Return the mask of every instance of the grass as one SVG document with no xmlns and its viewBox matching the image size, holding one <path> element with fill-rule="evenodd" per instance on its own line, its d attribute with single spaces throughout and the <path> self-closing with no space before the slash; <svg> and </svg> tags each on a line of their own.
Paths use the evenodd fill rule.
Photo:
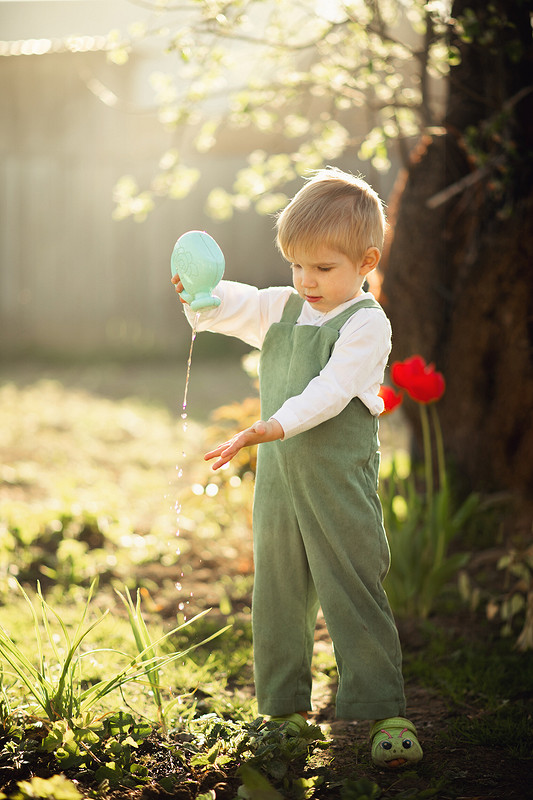
<svg viewBox="0 0 533 800">
<path fill-rule="evenodd" d="M 531 655 L 519 652 L 479 615 L 454 611 L 453 626 L 445 616 L 412 624 L 414 636 L 404 636 L 407 688 L 426 745 L 426 757 L 416 771 L 394 775 L 381 775 L 370 765 L 365 726 L 335 728 L 328 709 L 337 676 L 328 638 L 318 641 L 314 665 L 319 716 L 329 741 L 327 748 L 314 730 L 308 740 L 289 743 L 258 719 L 253 690 L 250 610 L 252 582 L 251 507 L 253 481 L 246 465 L 214 475 L 200 457 L 212 433 L 206 421 L 206 408 L 243 398 L 251 385 L 245 376 L 243 392 L 229 364 L 194 361 L 187 430 L 179 416 L 183 375 L 176 365 L 129 366 L 39 367 L 12 364 L 0 387 L 0 444 L 4 456 L 0 472 L 0 623 L 19 652 L 45 674 L 50 686 L 71 682 L 80 697 L 91 697 L 128 663 L 136 664 L 135 679 L 125 681 L 78 715 L 37 712 L 28 689 L 5 662 L 0 684 L 0 787 L 9 798 L 126 798 L 171 795 L 185 800 L 290 799 L 353 800 L 379 796 L 404 798 L 482 796 L 522 799 L 531 755 Z M 405 446 L 405 430 L 385 420 L 382 429 L 386 461 Z M 193 385 L 218 385 L 201 403 L 194 398 Z M 16 581 L 39 612 L 37 622 Z M 468 636 L 454 631 L 461 619 L 467 622 Z M 484 791 L 484 775 L 494 783 Z M 69 672 L 60 684 L 67 659 Z M 169 391 L 170 374 L 177 390 Z"/>
<path fill-rule="evenodd" d="M 493 711 L 510 702 L 520 698 L 533 696 L 533 675 L 530 658 L 510 648 L 508 640 L 491 636 L 484 647 L 479 642 L 447 635 L 445 631 L 430 624 L 425 631 L 426 639 L 423 654 L 408 657 L 405 668 L 406 674 L 415 676 L 422 684 L 438 689 L 453 705 L 468 707 L 473 698 L 488 711 Z"/>
<path fill-rule="evenodd" d="M 430 623 L 423 625 L 424 647 L 418 654 L 409 654 L 405 660 L 404 673 L 408 680 L 414 680 L 440 694 L 450 708 L 462 713 L 452 719 L 448 728 L 441 736 L 441 740 L 449 745 L 460 742 L 469 745 L 493 747 L 512 758 L 529 759 L 533 751 L 533 728 L 531 724 L 531 709 L 528 703 L 533 696 L 533 674 L 531 658 L 509 647 L 509 641 L 489 635 L 485 641 L 460 637 Z M 516 713 L 523 701 L 522 713 Z"/>
</svg>

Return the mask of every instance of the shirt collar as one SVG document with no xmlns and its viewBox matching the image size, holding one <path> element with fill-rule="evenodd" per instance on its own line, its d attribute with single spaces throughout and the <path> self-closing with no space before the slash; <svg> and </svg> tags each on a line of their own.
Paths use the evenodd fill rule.
<svg viewBox="0 0 533 800">
<path fill-rule="evenodd" d="M 333 318 L 352 305 L 364 299 L 373 298 L 373 295 L 369 292 L 364 292 L 360 295 L 351 299 L 344 303 L 340 304 L 330 311 L 325 313 L 313 309 L 311 305 L 305 301 L 298 321 L 302 324 L 320 325 Z"/>
</svg>

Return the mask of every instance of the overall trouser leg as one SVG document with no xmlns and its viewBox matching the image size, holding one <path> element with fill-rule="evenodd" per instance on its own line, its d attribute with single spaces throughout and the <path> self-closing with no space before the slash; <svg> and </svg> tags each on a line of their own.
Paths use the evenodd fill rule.
<svg viewBox="0 0 533 800">
<path fill-rule="evenodd" d="M 311 571 L 327 626 L 333 643 L 339 678 L 336 705 L 337 717 L 349 719 L 375 719 L 404 714 L 405 710 L 401 664 L 401 651 L 398 634 L 380 578 L 384 577 L 389 561 L 388 547 L 384 533 L 364 531 L 365 522 L 362 518 L 350 528 L 341 524 L 342 510 L 337 508 L 321 515 L 321 499 L 319 495 L 315 526 L 306 525 L 304 538 Z"/>
<path fill-rule="evenodd" d="M 311 709 L 311 666 L 318 602 L 299 528 L 289 499 L 281 486 L 274 481 L 262 487 L 261 480 L 256 488 L 256 498 L 254 504 L 254 551 L 255 573 L 252 613 L 255 683 L 259 713 L 271 715 L 282 715 Z"/>
</svg>

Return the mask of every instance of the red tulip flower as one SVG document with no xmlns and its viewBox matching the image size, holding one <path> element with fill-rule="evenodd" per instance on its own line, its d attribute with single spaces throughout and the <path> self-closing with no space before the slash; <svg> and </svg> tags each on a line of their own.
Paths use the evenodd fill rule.
<svg viewBox="0 0 533 800">
<path fill-rule="evenodd" d="M 393 389 L 387 386 L 380 386 L 379 395 L 384 400 L 384 408 L 382 415 L 390 413 L 402 403 L 403 399 L 403 395 L 401 392 L 397 392 Z"/>
<path fill-rule="evenodd" d="M 440 400 L 445 390 L 445 380 L 442 373 L 436 371 L 433 363 L 428 365 L 421 356 L 414 356 L 402 362 L 393 362 L 391 369 L 392 381 L 399 387 L 404 389 L 412 399 L 421 404 L 428 404 Z"/>
</svg>

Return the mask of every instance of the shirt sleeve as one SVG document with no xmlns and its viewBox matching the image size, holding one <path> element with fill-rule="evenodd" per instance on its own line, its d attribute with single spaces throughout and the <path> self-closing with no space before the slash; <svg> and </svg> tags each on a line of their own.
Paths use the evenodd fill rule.
<svg viewBox="0 0 533 800">
<path fill-rule="evenodd" d="M 342 329 L 329 360 L 318 376 L 311 380 L 302 393 L 286 400 L 279 410 L 272 415 L 282 426 L 285 439 L 309 429 L 339 414 L 354 397 L 359 397 L 373 415 L 377 416 L 383 411 L 384 405 L 378 394 L 391 348 L 391 330 L 389 321 L 381 309 L 361 309 L 349 319 Z"/>
<path fill-rule="evenodd" d="M 287 300 L 294 290 L 289 286 L 260 289 L 246 284 L 230 281 L 221 281 L 212 293 L 222 301 L 218 307 L 197 312 L 193 311 L 188 305 L 184 304 L 184 312 L 190 324 L 198 331 L 212 331 L 239 338 L 253 347 L 260 349 L 269 327 L 280 320 Z"/>
</svg>

